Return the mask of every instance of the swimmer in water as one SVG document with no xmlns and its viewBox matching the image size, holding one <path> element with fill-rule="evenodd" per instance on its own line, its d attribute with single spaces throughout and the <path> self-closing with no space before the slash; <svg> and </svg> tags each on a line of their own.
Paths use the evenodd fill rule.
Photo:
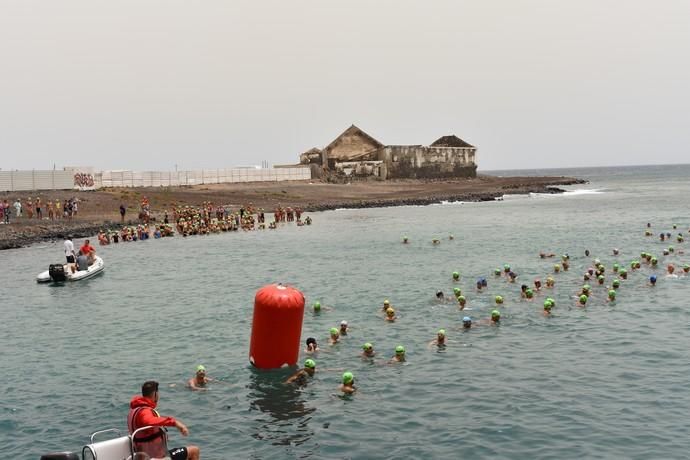
<svg viewBox="0 0 690 460">
<path fill-rule="evenodd" d="M 452 280 L 455 282 L 459 281 L 460 277 L 460 276 L 459 272 L 455 271 L 452 274 Z"/>
<path fill-rule="evenodd" d="M 552 277 L 550 276 L 546 278 L 546 287 L 549 288 L 553 288 L 555 285 L 555 279 Z"/>
<path fill-rule="evenodd" d="M 466 305 L 466 297 L 461 295 L 457 297 L 457 299 L 460 310 L 464 310 L 464 309 Z"/>
<path fill-rule="evenodd" d="M 591 293 L 591 286 L 588 284 L 584 284 L 581 291 L 581 295 L 584 295 L 589 296 Z"/>
<path fill-rule="evenodd" d="M 614 256 L 620 255 L 619 254 L 619 249 L 614 247 L 612 252 Z"/>
<path fill-rule="evenodd" d="M 588 300 L 588 296 L 584 294 L 581 294 L 578 299 L 577 306 L 582 306 L 582 307 L 586 306 L 587 300 Z"/>
<path fill-rule="evenodd" d="M 683 272 L 687 274 L 688 273 L 690 273 L 690 264 L 684 264 L 683 267 Z"/>
<path fill-rule="evenodd" d="M 405 349 L 402 345 L 398 345 L 395 349 L 395 353 L 393 357 L 391 358 L 390 363 L 397 363 L 406 362 Z"/>
<path fill-rule="evenodd" d="M 591 277 L 589 273 L 587 272 L 585 272 L 583 276 L 583 279 L 585 282 L 590 281 Z"/>
<path fill-rule="evenodd" d="M 506 276 L 510 273 L 511 269 L 510 265 L 508 264 L 504 264 L 503 269 L 504 272 Z"/>
<path fill-rule="evenodd" d="M 312 307 L 315 314 L 318 314 L 323 310 L 329 311 L 333 309 L 330 307 L 320 305 L 322 304 L 318 301 L 317 301 L 313 303 Z"/>
<path fill-rule="evenodd" d="M 363 351 L 360 355 L 362 359 L 367 359 L 375 357 L 376 353 L 374 349 L 372 344 L 367 342 L 362 347 Z"/>
<path fill-rule="evenodd" d="M 550 300 L 548 299 L 547 298 L 544 302 L 543 307 L 543 312 L 544 316 L 549 316 L 553 307 L 553 306 Z"/>
<path fill-rule="evenodd" d="M 500 311 L 495 309 L 491 313 L 490 324 L 494 325 L 498 325 L 500 322 L 501 315 Z"/>
<path fill-rule="evenodd" d="M 407 236 L 403 236 L 402 241 L 403 244 L 408 244 L 409 240 Z"/>
<path fill-rule="evenodd" d="M 501 270 L 499 268 L 495 268 L 497 269 L 494 269 L 494 276 L 501 276 Z"/>
<path fill-rule="evenodd" d="M 590 251 L 587 249 L 586 248 L 584 253 L 586 257 L 589 257 L 590 255 Z"/>
<path fill-rule="evenodd" d="M 540 252 L 539 255 L 541 259 L 554 257 L 555 255 L 554 253 L 550 253 Z"/>
<path fill-rule="evenodd" d="M 559 264 L 554 264 L 553 268 L 554 272 L 555 273 L 559 273 L 561 269 L 561 265 Z"/>
<path fill-rule="evenodd" d="M 604 285 L 605 279 L 604 275 L 599 275 L 597 279 L 599 285 Z"/>
<path fill-rule="evenodd" d="M 534 296 L 533 290 L 529 288 L 525 291 L 525 297 L 527 301 L 532 301 Z"/>
<path fill-rule="evenodd" d="M 481 279 L 478 279 L 476 282 L 476 290 L 477 292 L 481 292 L 483 287 L 482 284 Z"/>
<path fill-rule="evenodd" d="M 614 263 L 613 266 L 613 271 L 614 273 L 618 273 L 619 272 L 620 266 L 618 263 Z"/>
<path fill-rule="evenodd" d="M 675 269 L 674 265 L 670 264 L 667 267 L 667 277 L 676 277 L 678 276 L 674 273 Z"/>
<path fill-rule="evenodd" d="M 456 298 L 456 299 L 463 294 L 460 288 L 458 287 L 454 287 L 453 289 L 454 295 Z"/>
<path fill-rule="evenodd" d="M 503 297 L 499 295 L 496 295 L 494 300 L 496 305 L 500 305 L 503 304 Z"/>
<path fill-rule="evenodd" d="M 540 279 L 535 279 L 534 282 L 534 286 L 535 290 L 539 292 L 541 290 L 542 284 Z"/>
<path fill-rule="evenodd" d="M 627 279 L 627 270 L 623 269 L 620 269 L 618 275 L 619 273 L 619 277 L 624 280 Z"/>
<path fill-rule="evenodd" d="M 508 273 L 509 281 L 510 283 L 514 283 L 516 281 L 517 275 L 515 272 L 511 271 Z"/>
<path fill-rule="evenodd" d="M 465 329 L 470 329 L 472 326 L 472 321 L 471 317 L 467 316 L 464 316 L 462 320 L 462 328 Z"/>
<path fill-rule="evenodd" d="M 300 386 L 305 386 L 308 382 L 309 378 L 313 376 L 315 372 L 316 364 L 313 359 L 307 358 L 304 363 L 304 368 L 299 370 L 289 377 L 285 382 L 285 384 L 291 384 L 295 383 Z"/>
<path fill-rule="evenodd" d="M 620 286 L 620 281 L 618 279 L 614 279 L 612 283 L 612 288 L 614 289 L 618 289 Z"/>
<path fill-rule="evenodd" d="M 429 348 L 433 347 L 434 345 L 440 348 L 445 348 L 446 342 L 446 332 L 444 329 L 440 329 L 437 333 L 437 337 L 428 344 Z"/>
<path fill-rule="evenodd" d="M 528 288 L 529 287 L 525 284 L 524 284 L 522 285 L 521 286 L 521 297 L 524 298 L 526 297 L 526 292 Z"/>
<path fill-rule="evenodd" d="M 388 309 L 392 307 L 389 300 L 387 299 L 385 299 L 383 303 L 383 308 L 381 309 L 385 312 Z"/>
<path fill-rule="evenodd" d="M 436 292 L 436 296 L 437 300 L 441 301 L 441 302 L 445 301 L 445 297 L 443 292 L 439 290 L 439 291 Z"/>
<path fill-rule="evenodd" d="M 346 336 L 349 330 L 347 321 L 343 320 L 342 322 L 341 320 L 339 332 L 341 336 Z"/>
<path fill-rule="evenodd" d="M 394 322 L 397 318 L 396 314 L 395 316 L 395 311 L 393 308 L 389 308 L 386 310 L 386 314 L 385 321 L 392 322 Z"/>
<path fill-rule="evenodd" d="M 658 263 L 658 259 L 656 257 L 652 257 L 650 261 L 652 267 L 657 267 Z"/>
<path fill-rule="evenodd" d="M 206 375 L 206 368 L 202 365 L 198 365 L 196 369 L 195 375 L 188 381 L 187 386 L 193 391 L 203 391 L 207 390 L 206 385 L 214 380 Z"/>
<path fill-rule="evenodd" d="M 350 371 L 343 373 L 342 378 L 342 383 L 339 390 L 345 394 L 352 394 L 357 390 L 354 386 L 354 376 Z"/>
<path fill-rule="evenodd" d="M 607 297 L 607 301 L 610 302 L 614 302 L 616 298 L 616 291 L 612 289 L 608 291 Z"/>
<path fill-rule="evenodd" d="M 449 234 L 449 240 L 454 240 L 454 236 L 453 234 Z"/>
<path fill-rule="evenodd" d="M 655 275 L 651 275 L 649 278 L 649 285 L 651 286 L 655 286 L 657 281 L 657 277 Z"/>
<path fill-rule="evenodd" d="M 304 351 L 306 353 L 315 353 L 319 351 L 319 347 L 318 347 L 316 339 L 312 337 L 310 337 L 306 339 L 306 347 Z"/>
<path fill-rule="evenodd" d="M 340 334 L 338 329 L 334 327 L 329 330 L 330 336 L 330 344 L 333 345 L 339 343 Z"/>
<path fill-rule="evenodd" d="M 561 265 L 562 265 L 563 272 L 564 271 L 568 271 L 569 269 L 569 262 L 566 260 L 564 260 Z"/>
<path fill-rule="evenodd" d="M 438 238 L 434 238 L 433 240 L 432 238 L 432 244 L 435 245 L 436 245 L 440 244 L 440 240 Z"/>
</svg>

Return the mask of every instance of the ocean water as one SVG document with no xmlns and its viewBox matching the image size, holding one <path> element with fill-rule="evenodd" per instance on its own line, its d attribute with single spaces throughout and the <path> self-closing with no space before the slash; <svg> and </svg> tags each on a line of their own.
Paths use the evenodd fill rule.
<svg viewBox="0 0 690 460">
<path fill-rule="evenodd" d="M 191 430 L 187 439 L 172 431 L 170 445 L 197 443 L 205 459 L 378 458 L 687 458 L 690 447 L 688 432 L 690 360 L 690 277 L 665 278 L 663 266 L 690 262 L 689 243 L 660 243 L 658 232 L 683 233 L 690 242 L 688 207 L 690 165 L 674 166 L 495 172 L 502 175 L 527 174 L 572 175 L 590 180 L 562 195 L 513 196 L 501 201 L 313 213 L 312 227 L 283 226 L 280 230 L 141 242 L 98 248 L 108 267 L 103 275 L 88 281 L 62 286 L 36 285 L 34 275 L 62 258 L 60 243 L 0 252 L 0 366 L 0 441 L 6 458 L 32 459 L 52 450 L 80 450 L 91 432 L 110 427 L 125 429 L 129 401 L 146 379 L 161 381 L 160 413 L 179 417 Z M 254 293 L 264 284 L 286 282 L 304 291 L 308 305 L 317 300 L 333 308 L 316 316 L 307 308 L 302 337 L 315 336 L 321 345 L 315 378 L 303 390 L 281 384 L 293 369 L 259 373 L 247 364 Z M 613 262 L 628 266 L 643 250 L 659 257 L 660 269 L 644 266 L 624 281 L 615 304 L 605 303 L 605 288 L 597 286 L 585 309 L 575 306 L 575 294 L 595 256 L 607 266 L 607 285 Z M 552 274 L 557 259 L 539 259 L 539 251 L 571 255 L 571 270 L 554 275 L 557 286 L 547 293 L 558 301 L 551 318 L 541 315 L 542 292 L 533 303 L 520 300 L 520 284 Z M 501 325 L 459 330 L 462 316 L 487 319 L 496 294 L 504 296 Z M 183 387 L 199 362 L 218 380 L 207 392 L 190 392 Z M 434 300 L 437 289 L 449 294 L 459 285 L 468 299 L 468 311 Z M 352 397 L 339 397 L 337 389 L 343 370 L 353 371 L 359 391 Z M 327 346 L 328 329 L 348 319 L 352 332 L 337 346 Z M 493 277 L 492 270 L 507 262 L 519 276 L 516 285 Z M 383 299 L 390 299 L 400 316 L 396 323 L 385 323 L 379 315 Z M 396 345 L 406 346 L 408 362 L 403 365 L 386 365 Z M 439 328 L 447 329 L 449 344 L 443 351 L 428 346 Z M 379 355 L 373 364 L 358 358 L 363 342 L 372 342 Z M 477 293 L 473 287 L 477 276 L 488 278 L 487 292 Z M 655 288 L 646 282 L 653 272 L 660 278 Z M 452 284 L 451 272 L 460 271 L 461 282 Z M 661 254 L 671 244 L 676 250 L 670 257 Z M 648 221 L 655 236 L 644 237 Z"/>
</svg>

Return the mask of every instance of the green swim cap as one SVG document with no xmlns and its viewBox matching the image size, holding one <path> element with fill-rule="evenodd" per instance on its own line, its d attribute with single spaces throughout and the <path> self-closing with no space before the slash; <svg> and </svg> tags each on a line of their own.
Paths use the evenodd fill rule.
<svg viewBox="0 0 690 460">
<path fill-rule="evenodd" d="M 497 269 L 494 269 L 494 274 L 496 275 L 500 275 L 501 271 L 499 268 L 495 268 Z"/>
<path fill-rule="evenodd" d="M 446 333 L 445 329 L 440 329 L 437 333 L 438 335 L 445 336 L 446 334 Z"/>
<path fill-rule="evenodd" d="M 690 264 L 685 264 L 684 263 L 683 268 L 686 269 L 690 268 Z"/>
<path fill-rule="evenodd" d="M 604 275 L 599 275 L 598 278 L 598 280 L 603 280 L 605 279 Z"/>
<path fill-rule="evenodd" d="M 586 303 L 588 299 L 588 296 L 584 294 L 581 294 L 579 298 L 580 303 Z"/>
<path fill-rule="evenodd" d="M 502 296 L 498 295 L 496 296 L 495 297 L 495 301 L 497 304 L 501 304 L 503 303 L 503 299 Z"/>
<path fill-rule="evenodd" d="M 611 298 L 615 298 L 616 294 L 616 291 L 614 290 L 609 290 L 608 292 L 608 296 Z"/>
<path fill-rule="evenodd" d="M 461 289 L 457 287 L 454 287 L 453 290 L 455 295 L 457 296 L 461 294 Z"/>
<path fill-rule="evenodd" d="M 544 310 L 551 310 L 553 306 L 553 304 L 547 300 L 547 301 L 544 302 Z"/>
<path fill-rule="evenodd" d="M 339 330 L 337 328 L 333 327 L 334 328 L 330 328 L 329 333 L 330 331 L 330 335 L 337 335 L 339 334 Z"/>
<path fill-rule="evenodd" d="M 508 264 L 504 264 L 504 267 L 503 265 L 504 270 L 508 270 L 510 269 L 510 265 Z"/>
<path fill-rule="evenodd" d="M 202 365 L 198 365 L 196 368 L 196 372 L 198 373 L 199 372 L 206 372 L 206 368 Z"/>
<path fill-rule="evenodd" d="M 304 367 L 307 368 L 312 368 L 312 369 L 316 367 L 316 364 L 314 360 L 312 359 L 306 359 L 304 363 Z"/>
<path fill-rule="evenodd" d="M 395 353 L 398 354 L 405 353 L 405 349 L 402 345 L 398 345 L 395 349 Z"/>
<path fill-rule="evenodd" d="M 651 263 L 654 264 L 655 264 L 659 261 L 658 260 L 656 257 L 652 257 L 651 259 Z"/>
<path fill-rule="evenodd" d="M 673 246 L 669 246 L 668 249 L 669 252 L 674 252 L 674 248 Z"/>
<path fill-rule="evenodd" d="M 612 284 L 614 288 L 615 287 L 619 287 L 620 285 L 620 281 L 616 279 L 617 280 L 614 280 Z"/>
<path fill-rule="evenodd" d="M 614 269 L 616 269 L 620 268 L 620 265 L 618 263 L 614 263 L 613 266 Z"/>
<path fill-rule="evenodd" d="M 553 268 L 556 270 L 559 270 L 561 268 L 560 265 L 561 264 L 554 264 Z"/>
<path fill-rule="evenodd" d="M 314 310 L 319 310 L 321 309 L 321 305 L 319 301 L 315 301 L 317 302 L 314 302 L 313 307 Z"/>
<path fill-rule="evenodd" d="M 368 342 L 366 343 L 361 347 L 365 350 L 370 349 L 368 348 L 373 348 L 373 345 L 370 343 Z"/>
<path fill-rule="evenodd" d="M 627 274 L 627 270 L 625 269 L 621 269 L 619 273 L 625 275 L 623 274 Z"/>
<path fill-rule="evenodd" d="M 354 381 L 354 376 L 351 372 L 347 371 L 349 372 L 344 372 L 342 376 L 342 380 L 343 384 L 348 384 Z"/>
<path fill-rule="evenodd" d="M 532 297 L 533 295 L 533 290 L 529 288 L 525 291 L 527 297 Z"/>
<path fill-rule="evenodd" d="M 455 271 L 452 273 L 452 277 L 455 279 L 459 278 L 460 275 L 459 272 Z"/>
<path fill-rule="evenodd" d="M 491 317 L 494 318 L 500 318 L 501 314 L 500 315 L 500 311 L 496 310 L 493 310 L 491 313 Z"/>
<path fill-rule="evenodd" d="M 582 289 L 586 291 L 587 291 L 591 290 L 591 286 L 589 284 L 585 284 Z"/>
<path fill-rule="evenodd" d="M 458 302 L 462 302 L 466 301 L 466 300 L 465 296 L 461 295 L 457 297 Z"/>
</svg>

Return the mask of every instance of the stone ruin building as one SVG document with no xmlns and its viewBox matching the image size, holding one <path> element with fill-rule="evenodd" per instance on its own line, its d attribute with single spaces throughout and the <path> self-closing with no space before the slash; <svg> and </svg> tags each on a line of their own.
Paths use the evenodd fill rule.
<svg viewBox="0 0 690 460">
<path fill-rule="evenodd" d="M 476 177 L 476 148 L 454 135 L 443 136 L 428 146 L 416 145 L 385 145 L 369 135 L 353 124 L 323 149 L 313 148 L 300 155 L 300 164 L 312 166 L 312 177 L 320 177 L 325 174 L 365 177 L 377 177 L 383 179 L 411 178 L 420 179 L 431 178 Z"/>
</svg>

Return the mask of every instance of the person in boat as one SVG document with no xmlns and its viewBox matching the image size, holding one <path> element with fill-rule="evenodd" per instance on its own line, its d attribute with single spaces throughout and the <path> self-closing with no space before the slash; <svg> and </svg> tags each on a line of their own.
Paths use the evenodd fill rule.
<svg viewBox="0 0 690 460">
<path fill-rule="evenodd" d="M 94 247 L 90 245 L 90 240 L 86 239 L 83 244 L 80 248 L 80 252 L 86 256 L 90 265 L 94 263 L 95 261 L 95 256 L 96 252 Z"/>
<path fill-rule="evenodd" d="M 195 376 L 190 379 L 187 386 L 193 391 L 203 391 L 208 389 L 206 387 L 213 379 L 207 376 L 206 372 L 206 368 L 202 365 L 197 365 Z"/>
<path fill-rule="evenodd" d="M 64 251 L 66 258 L 67 263 L 70 264 L 74 264 L 75 262 L 75 255 L 74 244 L 73 244 L 71 236 L 66 236 L 64 242 Z"/>
<path fill-rule="evenodd" d="M 130 402 L 130 409 L 127 419 L 128 433 L 133 434 L 137 429 L 148 426 L 153 428 L 140 431 L 133 439 L 134 448 L 136 452 L 143 452 L 154 458 L 168 457 L 172 460 L 200 460 L 200 448 L 194 445 L 179 447 L 167 450 L 167 434 L 163 427 L 176 427 L 183 436 L 187 436 L 189 432 L 188 428 L 181 422 L 173 417 L 167 416 L 160 416 L 156 409 L 159 398 L 159 384 L 155 381 L 147 381 L 142 385 L 141 396 L 135 395 Z"/>
<path fill-rule="evenodd" d="M 77 256 L 75 264 L 72 264 L 72 272 L 74 273 L 77 271 L 87 271 L 89 266 L 89 261 L 87 256 L 80 250 Z"/>
</svg>

